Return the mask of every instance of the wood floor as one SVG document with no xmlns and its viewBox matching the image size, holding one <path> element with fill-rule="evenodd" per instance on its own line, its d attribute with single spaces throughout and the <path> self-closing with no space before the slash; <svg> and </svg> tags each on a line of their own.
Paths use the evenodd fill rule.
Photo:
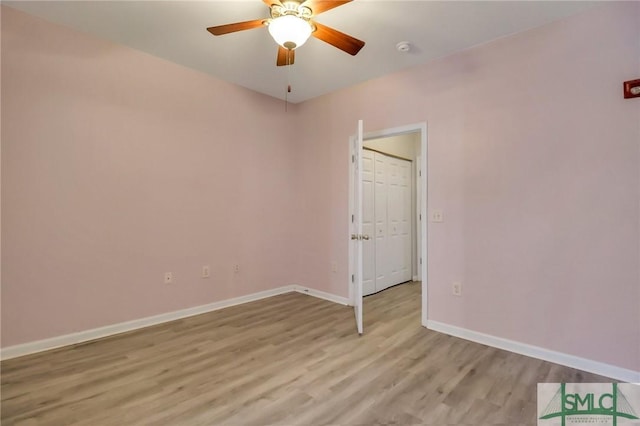
<svg viewBox="0 0 640 426">
<path fill-rule="evenodd" d="M 365 298 L 365 336 L 357 337 L 352 309 L 298 293 L 291 293 L 80 345 L 1 362 L 1 425 L 268 425 L 324 425 L 424 424 L 435 425 L 536 425 L 536 383 L 541 382 L 606 382 L 610 379 L 480 345 L 428 330 L 420 326 L 420 284 L 411 282 Z"/>
</svg>

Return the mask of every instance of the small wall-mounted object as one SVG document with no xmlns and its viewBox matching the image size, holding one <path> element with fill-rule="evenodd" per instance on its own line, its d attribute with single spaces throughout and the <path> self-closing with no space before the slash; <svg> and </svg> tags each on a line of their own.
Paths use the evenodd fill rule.
<svg viewBox="0 0 640 426">
<path fill-rule="evenodd" d="M 636 79 L 636 80 L 627 81 L 623 83 L 624 97 L 625 98 L 631 98 L 640 97 L 640 79 Z"/>
</svg>

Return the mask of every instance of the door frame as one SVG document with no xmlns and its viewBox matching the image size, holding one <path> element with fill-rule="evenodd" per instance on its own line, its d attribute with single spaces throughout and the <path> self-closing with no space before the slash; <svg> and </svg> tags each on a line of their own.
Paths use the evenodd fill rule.
<svg viewBox="0 0 640 426">
<path fill-rule="evenodd" d="M 422 262 L 418 268 L 422 291 L 421 304 L 421 324 L 426 327 L 428 315 L 428 240 L 427 228 L 428 222 L 427 208 L 428 194 L 427 178 L 428 174 L 427 126 L 426 122 L 412 124 L 365 133 L 363 140 L 378 139 L 388 137 L 420 132 L 421 148 L 419 163 L 416 168 L 418 175 L 415 184 L 419 183 L 417 190 L 419 201 L 418 211 L 419 217 L 418 224 L 420 231 L 417 236 L 418 257 Z M 352 216 L 354 212 L 354 165 L 351 160 L 352 152 L 352 139 L 350 136 L 349 141 L 349 201 L 348 230 L 352 229 Z M 349 244 L 349 271 L 348 280 L 349 298 L 351 305 L 355 303 L 355 295 L 353 291 L 352 278 L 355 273 L 355 254 L 351 244 Z"/>
</svg>

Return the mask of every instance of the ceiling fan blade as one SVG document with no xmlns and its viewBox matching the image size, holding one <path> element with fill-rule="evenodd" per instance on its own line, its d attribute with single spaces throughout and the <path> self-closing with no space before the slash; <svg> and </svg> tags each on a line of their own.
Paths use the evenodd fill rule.
<svg viewBox="0 0 640 426">
<path fill-rule="evenodd" d="M 325 26 L 314 21 L 313 23 L 317 29 L 312 34 L 315 38 L 319 39 L 340 49 L 353 56 L 357 54 L 365 44 L 365 42 L 348 35 L 332 28 Z"/>
<path fill-rule="evenodd" d="M 337 7 L 343 5 L 352 1 L 353 0 L 308 0 L 303 2 L 303 5 L 311 9 L 314 16 Z M 267 2 L 270 0 L 265 0 L 263 1 Z"/>
<path fill-rule="evenodd" d="M 211 27 L 207 28 L 207 31 L 216 36 L 222 35 L 235 32 L 257 28 L 263 26 L 264 19 L 259 19 L 257 20 L 247 21 L 229 24 Z"/>
<path fill-rule="evenodd" d="M 281 66 L 292 65 L 294 64 L 295 54 L 295 50 L 289 50 L 281 46 L 278 46 L 277 62 L 277 66 Z"/>
</svg>

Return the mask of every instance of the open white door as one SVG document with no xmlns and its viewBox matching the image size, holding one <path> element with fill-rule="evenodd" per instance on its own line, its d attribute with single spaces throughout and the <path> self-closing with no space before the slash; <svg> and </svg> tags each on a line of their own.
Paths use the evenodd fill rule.
<svg viewBox="0 0 640 426">
<path fill-rule="evenodd" d="M 370 237 L 362 234 L 363 201 L 362 168 L 363 134 L 363 121 L 359 120 L 356 134 L 352 139 L 352 161 L 353 165 L 352 170 L 353 188 L 354 192 L 352 210 L 351 239 L 353 258 L 354 261 L 352 279 L 354 302 L 354 308 L 357 330 L 361 336 L 363 333 L 363 285 L 362 281 L 363 273 L 363 240 Z"/>
</svg>

